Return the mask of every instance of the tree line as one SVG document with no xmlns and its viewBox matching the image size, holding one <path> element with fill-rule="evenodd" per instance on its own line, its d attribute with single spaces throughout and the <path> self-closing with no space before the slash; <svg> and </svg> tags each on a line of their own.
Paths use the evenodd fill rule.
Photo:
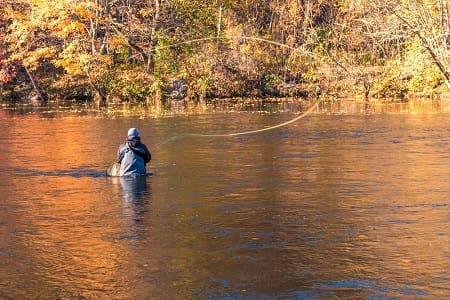
<svg viewBox="0 0 450 300">
<path fill-rule="evenodd" d="M 448 0 L 244 0 L 225 0 L 203 1 L 180 0 L 3 0 L 0 9 L 0 98 L 44 101 L 54 98 L 94 101 L 104 104 L 127 101 L 157 104 L 169 97 L 203 100 L 208 97 L 291 96 L 297 97 L 357 95 L 366 98 L 406 97 L 411 94 L 431 95 L 445 93 L 450 89 L 450 21 Z"/>
</svg>

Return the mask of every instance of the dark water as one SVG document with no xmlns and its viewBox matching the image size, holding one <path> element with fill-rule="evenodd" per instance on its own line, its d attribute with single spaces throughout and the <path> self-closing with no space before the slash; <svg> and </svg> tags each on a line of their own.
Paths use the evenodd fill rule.
<svg viewBox="0 0 450 300">
<path fill-rule="evenodd" d="M 229 138 L 178 138 L 160 146 L 166 139 L 188 132 L 215 133 L 232 132 L 266 127 L 293 118 L 291 114 L 228 113 L 158 118 L 113 118 L 94 116 L 48 118 L 33 114 L 20 116 L 3 113 L 0 120 L 0 299 L 448 299 L 450 295 L 450 115 L 446 113 L 313 114 L 290 126 L 253 135 Z M 154 157 L 150 167 L 153 176 L 137 180 L 105 177 L 104 170 L 114 160 L 116 150 L 128 128 L 134 126 L 139 128 Z"/>
</svg>

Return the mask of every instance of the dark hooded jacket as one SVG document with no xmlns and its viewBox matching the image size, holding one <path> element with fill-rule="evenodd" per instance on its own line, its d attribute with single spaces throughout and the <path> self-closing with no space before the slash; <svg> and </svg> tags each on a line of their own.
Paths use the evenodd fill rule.
<svg viewBox="0 0 450 300">
<path fill-rule="evenodd" d="M 146 165 L 151 159 L 151 154 L 146 145 L 140 142 L 140 137 L 131 136 L 127 138 L 127 142 L 119 146 L 118 153 L 118 159 L 120 163 L 120 171 L 119 176 L 140 175 L 146 175 Z"/>
</svg>

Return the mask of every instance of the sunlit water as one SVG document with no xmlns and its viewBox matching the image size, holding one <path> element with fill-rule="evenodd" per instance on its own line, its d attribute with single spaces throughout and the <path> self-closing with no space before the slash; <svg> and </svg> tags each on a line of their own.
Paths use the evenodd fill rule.
<svg viewBox="0 0 450 300">
<path fill-rule="evenodd" d="M 113 118 L 97 116 L 68 117 L 64 115 L 49 118 L 38 114 L 22 115 L 3 113 L 0 119 L 0 299 L 448 299 L 450 295 L 450 115 L 446 113 L 421 113 L 329 114 L 323 111 L 311 115 L 287 127 L 248 136 L 211 138 L 190 137 L 167 139 L 187 133 L 224 133 L 262 128 L 286 121 L 296 115 L 285 113 L 222 113 L 160 118 Z M 150 169 L 154 176 L 137 179 L 107 178 L 103 172 L 115 158 L 117 148 L 129 127 L 138 127 L 153 155 Z"/>
</svg>

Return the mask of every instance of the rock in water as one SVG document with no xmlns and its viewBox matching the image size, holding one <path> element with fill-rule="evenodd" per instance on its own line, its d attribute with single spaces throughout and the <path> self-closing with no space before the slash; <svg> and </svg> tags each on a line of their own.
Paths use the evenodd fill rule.
<svg viewBox="0 0 450 300">
<path fill-rule="evenodd" d="M 182 79 L 178 79 L 178 80 L 173 81 L 170 88 L 170 97 L 173 99 L 177 99 L 177 100 L 185 98 L 187 95 L 188 86 L 186 80 Z"/>
</svg>

